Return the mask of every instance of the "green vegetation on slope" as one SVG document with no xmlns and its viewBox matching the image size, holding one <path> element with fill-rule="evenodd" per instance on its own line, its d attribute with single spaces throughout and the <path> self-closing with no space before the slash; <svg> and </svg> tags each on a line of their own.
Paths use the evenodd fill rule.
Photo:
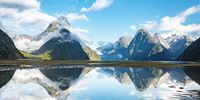
<svg viewBox="0 0 200 100">
<path fill-rule="evenodd" d="M 86 53 L 88 56 L 90 60 L 100 60 L 100 56 L 93 50 L 90 48 L 86 46 L 82 49 L 86 52 Z"/>
<path fill-rule="evenodd" d="M 31 54 L 23 51 L 20 51 L 23 56 L 27 59 L 33 59 L 46 60 L 52 60 L 52 57 L 50 55 L 50 51 L 48 51 L 42 54 L 36 55 Z"/>
</svg>

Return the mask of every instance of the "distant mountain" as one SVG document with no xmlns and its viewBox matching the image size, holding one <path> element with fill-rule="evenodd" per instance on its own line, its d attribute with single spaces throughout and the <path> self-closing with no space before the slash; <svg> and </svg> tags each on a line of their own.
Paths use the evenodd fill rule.
<svg viewBox="0 0 200 100">
<path fill-rule="evenodd" d="M 199 62 L 200 60 L 200 38 L 199 38 L 186 48 L 185 50 L 178 58 L 179 61 L 195 61 Z M 199 74 L 200 70 L 200 69 L 195 67 L 191 68 L 183 68 L 183 69 L 190 78 L 199 84 L 200 84 L 200 77 L 199 79 L 200 73 Z"/>
<path fill-rule="evenodd" d="M 20 53 L 16 48 L 13 42 L 9 36 L 3 31 L 0 28 L 0 59 L 3 60 L 1 59 L 6 60 L 11 60 L 20 59 L 24 57 L 20 54 Z M 13 70 L 9 70 L 7 71 L 0 71 L 0 87 L 4 86 L 12 77 L 15 71 Z"/>
<path fill-rule="evenodd" d="M 167 33 L 164 35 L 168 34 L 167 37 L 163 38 L 163 36 L 157 33 L 153 36 L 162 44 L 162 45 L 174 54 L 175 58 L 179 57 L 182 53 L 194 40 L 191 36 L 187 34 L 175 33 Z"/>
<path fill-rule="evenodd" d="M 132 37 L 130 36 L 123 36 L 118 39 L 120 40 L 118 40 L 113 44 L 108 44 L 98 48 L 96 49 L 98 50 L 102 53 L 102 57 L 101 55 L 102 60 L 126 60 L 127 58 L 127 48 L 132 39 Z"/>
<path fill-rule="evenodd" d="M 135 36 L 131 42 L 128 47 L 128 52 L 129 60 L 173 60 L 174 58 L 173 54 L 168 50 L 159 42 L 153 37 L 145 30 L 144 29 L 140 29 L 139 32 L 138 30 Z"/>
<path fill-rule="evenodd" d="M 162 37 L 159 33 L 155 33 L 154 36 L 155 39 L 162 44 L 165 48 L 169 49 L 170 47 L 170 46 L 166 39 Z"/>
<path fill-rule="evenodd" d="M 193 41 L 193 40 L 189 35 L 179 34 L 172 34 L 170 37 L 166 38 L 166 40 L 169 45 L 169 50 L 174 54 L 176 58 L 180 56 L 183 52 Z"/>
<path fill-rule="evenodd" d="M 107 53 L 107 50 L 110 50 L 114 44 L 115 43 L 107 42 L 103 42 L 101 41 L 96 44 L 97 46 L 96 47 L 96 51 L 101 55 L 103 55 Z"/>
</svg>

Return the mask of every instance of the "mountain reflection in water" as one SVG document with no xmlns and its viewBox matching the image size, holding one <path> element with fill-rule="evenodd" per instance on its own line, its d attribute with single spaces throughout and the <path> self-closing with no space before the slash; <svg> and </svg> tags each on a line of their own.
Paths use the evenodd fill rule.
<svg viewBox="0 0 200 100">
<path fill-rule="evenodd" d="M 62 80 L 69 80 L 68 89 L 65 90 L 61 88 L 67 85 L 61 81 L 53 80 L 40 72 L 41 66 L 37 66 L 31 65 L 27 66 L 23 65 L 22 69 L 19 68 L 16 63 L 11 66 L 1 64 L 1 69 L 0 74 L 1 84 L 5 84 L 0 90 L 0 100 L 27 99 L 53 100 L 57 99 L 78 100 L 122 100 L 145 99 L 199 99 L 200 86 L 188 77 L 184 72 L 181 66 L 177 68 L 176 64 L 191 64 L 198 65 L 198 63 L 178 62 L 161 62 L 157 65 L 155 65 L 159 67 L 140 67 L 132 66 L 134 67 L 126 66 L 117 66 L 113 63 L 108 66 L 104 66 L 98 67 L 93 63 L 94 66 L 90 65 L 90 66 L 85 67 L 84 63 L 82 67 L 80 62 L 78 67 L 70 63 L 69 65 L 65 64 L 61 65 L 63 67 L 59 67 L 59 64 L 55 66 L 50 66 L 45 65 L 45 69 L 48 68 L 48 70 L 56 70 L 69 69 L 71 74 L 64 74 L 69 77 L 62 77 L 58 76 L 57 79 Z M 73 74 L 76 75 L 80 68 L 84 68 L 83 72 L 82 71 L 78 79 L 73 78 Z M 167 66 L 166 63 L 170 65 L 170 64 L 175 66 Z M 165 67 L 162 67 L 161 64 L 164 64 Z M 10 79 L 8 83 L 4 82 Z M 120 62 L 115 62 L 118 64 Z"/>
</svg>

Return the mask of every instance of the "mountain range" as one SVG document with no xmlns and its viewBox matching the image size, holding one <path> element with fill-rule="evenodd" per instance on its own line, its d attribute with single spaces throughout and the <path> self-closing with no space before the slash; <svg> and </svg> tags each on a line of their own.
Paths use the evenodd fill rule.
<svg viewBox="0 0 200 100">
<path fill-rule="evenodd" d="M 181 34 L 174 34 L 167 38 L 162 37 L 161 35 L 157 33 L 153 35 L 146 30 L 142 29 L 138 30 L 134 36 L 123 36 L 119 38 L 116 42 L 112 43 L 102 43 L 95 51 L 82 40 L 77 36 L 71 32 L 71 27 L 68 21 L 65 17 L 61 17 L 54 21 L 40 34 L 35 36 L 23 35 L 17 35 L 8 33 L 8 35 L 0 29 L 0 59 L 19 59 L 23 58 L 30 59 L 53 60 L 116 60 L 120 61 L 127 60 L 131 60 L 154 61 L 173 61 L 178 59 L 185 61 L 198 61 L 198 44 L 199 39 L 193 43 L 194 40 L 187 35 Z M 100 69 L 104 72 L 111 73 L 119 82 L 123 83 L 127 80 L 131 81 L 140 92 L 146 89 L 153 84 L 158 84 L 160 79 L 165 74 L 170 72 L 171 70 L 167 69 L 157 68 L 147 68 L 144 66 L 146 68 L 104 68 Z M 61 90 L 65 90 L 69 88 L 72 81 L 76 80 L 80 75 L 84 73 L 88 73 L 91 69 L 86 69 L 81 68 L 73 69 L 67 69 L 62 68 L 58 69 L 41 69 L 40 71 L 48 78 L 52 81 L 59 83 L 59 87 Z M 9 81 L 9 80 L 13 75 L 15 71 L 9 74 L 5 71 L 6 73 L 0 71 L 0 74 L 10 76 L 1 76 L 5 82 L 0 83 L 0 86 L 2 86 Z M 183 81 L 186 75 L 185 75 L 182 69 L 174 69 L 173 73 L 177 72 L 181 74 L 175 76 L 183 76 Z M 188 70 L 185 70 L 187 74 Z M 194 51 L 194 53 L 190 53 Z M 13 44 L 12 39 L 14 42 Z"/>
</svg>

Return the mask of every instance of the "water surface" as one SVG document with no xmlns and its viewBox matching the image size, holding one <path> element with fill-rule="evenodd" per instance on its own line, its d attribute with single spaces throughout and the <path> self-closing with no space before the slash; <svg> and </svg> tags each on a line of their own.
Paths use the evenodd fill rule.
<svg viewBox="0 0 200 100">
<path fill-rule="evenodd" d="M 22 61 L 1 61 L 0 66 L 1 82 L 8 81 L 8 83 L 1 83 L 3 84 L 0 90 L 0 100 L 25 100 L 29 99 L 52 100 L 60 99 L 69 100 L 123 100 L 146 99 L 166 99 L 164 100 L 173 99 L 199 99 L 200 86 L 185 74 L 183 70 L 185 68 L 198 68 L 199 64 L 198 62 L 184 62 L 156 61 L 152 62 L 150 61 L 146 62 L 140 61 L 123 61 L 119 62 L 115 61 L 54 61 L 32 61 L 28 60 Z M 47 73 L 51 71 L 56 73 L 51 73 L 51 77 L 47 74 L 43 73 L 42 70 L 46 70 Z M 63 76 L 53 77 L 56 75 L 61 75 Z"/>
</svg>

